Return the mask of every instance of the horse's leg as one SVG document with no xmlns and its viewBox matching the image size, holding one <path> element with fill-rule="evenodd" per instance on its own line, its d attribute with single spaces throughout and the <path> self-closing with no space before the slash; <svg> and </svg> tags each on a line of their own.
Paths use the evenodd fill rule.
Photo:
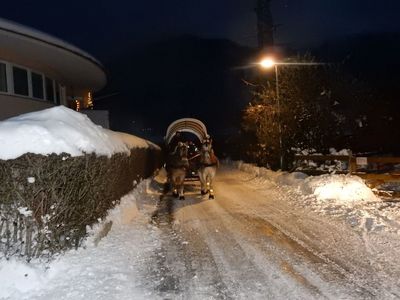
<svg viewBox="0 0 400 300">
<path fill-rule="evenodd" d="M 164 191 L 163 191 L 165 194 L 171 190 L 172 188 L 172 178 L 171 178 L 172 176 L 170 171 L 168 169 L 167 174 L 167 179 L 164 186 Z"/>
<path fill-rule="evenodd" d="M 179 177 L 180 181 L 179 194 L 179 198 L 180 200 L 184 200 L 185 199 L 184 194 L 184 185 L 185 175 L 183 174 Z"/>
<path fill-rule="evenodd" d="M 178 197 L 179 195 L 177 187 L 177 182 L 178 178 L 177 178 L 176 174 L 172 173 L 171 180 L 172 193 L 174 197 Z"/>
<path fill-rule="evenodd" d="M 178 197 L 179 196 L 178 189 L 176 183 L 174 183 L 173 195 L 174 197 Z"/>
<path fill-rule="evenodd" d="M 207 170 L 206 168 L 202 168 L 201 172 L 199 172 L 201 185 L 201 195 L 206 195 L 208 193 L 207 182 Z"/>
<path fill-rule="evenodd" d="M 201 194 L 203 195 L 207 194 L 206 183 L 205 175 L 204 172 L 205 174 L 205 169 L 199 169 L 199 171 L 198 172 L 201 185 Z"/>
<path fill-rule="evenodd" d="M 201 183 L 201 193 L 202 195 L 206 195 L 208 192 L 207 185 L 205 180 L 204 179 Z"/>
<path fill-rule="evenodd" d="M 208 178 L 207 180 L 209 192 L 209 199 L 214 199 L 213 183 L 213 179 L 215 175 L 215 171 L 213 168 L 209 170 Z"/>
<path fill-rule="evenodd" d="M 207 179 L 207 187 L 209 194 L 209 199 L 214 199 L 214 193 L 212 185 L 212 178 L 211 174 L 208 174 Z"/>
</svg>

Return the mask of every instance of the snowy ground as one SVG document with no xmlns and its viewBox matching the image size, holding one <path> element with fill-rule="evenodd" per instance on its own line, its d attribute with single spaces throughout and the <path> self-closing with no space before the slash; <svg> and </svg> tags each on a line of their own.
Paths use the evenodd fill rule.
<svg viewBox="0 0 400 300">
<path fill-rule="evenodd" d="M 162 194 L 164 177 L 162 172 L 156 179 L 143 182 L 135 191 L 123 198 L 121 205 L 111 212 L 107 221 L 113 222 L 110 232 L 95 245 L 96 239 L 103 234 L 102 227 L 95 228 L 84 249 L 67 253 L 46 266 L 36 262 L 29 264 L 17 261 L 0 261 L 0 299 L 321 299 L 400 299 L 400 267 L 398 259 L 400 253 L 399 204 L 378 199 L 356 178 L 328 176 L 324 177 L 306 178 L 300 173 L 282 174 L 235 162 L 220 169 L 215 185 L 216 199 L 212 200 L 199 196 L 198 182 L 187 182 L 186 201 L 180 201 Z"/>
<path fill-rule="evenodd" d="M 49 264 L 43 264 L 39 262 L 28 264 L 13 260 L 0 262 L 0 280 L 1 284 L 0 299 L 151 299 L 151 289 L 146 288 L 145 282 L 137 279 L 147 272 L 146 267 L 152 255 L 159 245 L 159 230 L 149 223 L 146 213 L 146 204 L 141 207 L 141 214 L 136 206 L 141 202 L 136 200 L 145 193 L 146 182 L 143 182 L 135 191 L 123 198 L 119 207 L 111 211 L 107 221 L 113 221 L 111 230 L 107 236 L 99 241 L 96 248 L 95 242 L 101 232 L 102 226 L 93 229 L 92 236 L 86 241 L 86 247 L 75 251 L 71 251 Z M 155 201 L 150 209 L 154 209 Z"/>
</svg>

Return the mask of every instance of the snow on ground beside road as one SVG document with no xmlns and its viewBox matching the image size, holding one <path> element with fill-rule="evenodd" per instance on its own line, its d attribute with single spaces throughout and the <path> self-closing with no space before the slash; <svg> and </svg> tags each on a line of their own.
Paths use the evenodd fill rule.
<svg viewBox="0 0 400 300">
<path fill-rule="evenodd" d="M 14 117 L 0 122 L 0 143 L 2 146 L 0 149 L 0 159 L 4 160 L 17 158 L 25 153 L 31 153 L 47 155 L 53 153 L 60 154 L 64 152 L 76 157 L 85 153 L 95 153 L 99 155 L 111 156 L 115 153 L 123 152 L 130 153 L 130 149 L 135 148 L 159 147 L 150 142 L 135 136 L 105 129 L 98 125 L 96 125 L 85 115 L 62 106 L 55 107 L 36 112 L 29 113 Z"/>
<path fill-rule="evenodd" d="M 397 258 L 400 257 L 400 202 L 386 202 L 375 196 L 371 196 L 370 190 L 359 179 L 352 176 L 341 176 L 333 175 L 309 177 L 301 173 L 274 172 L 269 170 L 240 162 L 227 162 L 227 167 L 241 170 L 246 172 L 237 175 L 250 189 L 264 195 L 265 211 L 270 214 L 268 220 L 277 228 L 298 243 L 319 257 L 324 257 L 329 265 L 336 265 L 346 277 L 357 282 L 358 286 L 369 290 L 371 294 L 364 298 L 369 299 L 400 299 L 399 291 L 400 283 L 399 277 L 400 269 Z M 336 192 L 327 197 L 320 197 L 321 190 L 314 194 L 317 186 L 322 188 L 325 181 L 328 192 L 333 186 L 329 184 L 334 183 Z M 354 190 L 353 184 L 358 186 L 353 198 L 349 198 L 348 190 Z M 261 206 L 256 209 L 257 213 L 263 210 Z M 275 215 L 277 206 L 279 213 Z M 286 210 L 281 209 L 286 206 Z M 341 194 L 342 189 L 345 193 Z"/>
<path fill-rule="evenodd" d="M 39 261 L 33 261 L 27 265 L 25 260 L 12 259 L 0 262 L 0 299 L 119 299 L 156 299 L 158 295 L 152 295 L 151 290 L 145 288 L 149 282 L 143 282 L 140 274 L 152 271 L 142 268 L 152 268 L 146 262 L 152 255 L 159 245 L 159 230 L 149 223 L 149 218 L 147 214 L 153 211 L 158 199 L 156 195 L 143 198 L 149 179 L 139 184 L 134 191 L 121 199 L 121 204 L 111 210 L 106 220 L 102 224 L 113 221 L 110 232 L 95 245 L 95 241 L 101 233 L 103 227 L 98 225 L 92 230 L 85 247 L 65 253 L 49 264 L 45 264 Z"/>
<path fill-rule="evenodd" d="M 343 204 L 351 204 L 355 202 L 366 201 L 377 201 L 377 197 L 373 193 L 366 185 L 362 179 L 356 176 L 340 175 L 329 175 L 328 174 L 319 176 L 306 178 L 303 184 L 303 189 L 306 193 L 314 195 L 316 199 L 322 202 L 327 202 L 331 201 Z"/>
<path fill-rule="evenodd" d="M 371 189 L 367 187 L 363 180 L 357 176 L 341 175 L 308 176 L 303 173 L 297 172 L 292 173 L 280 172 L 275 172 L 268 169 L 237 161 L 238 162 L 227 162 L 227 164 L 236 168 L 249 174 L 249 179 L 261 187 L 273 184 L 289 195 L 288 200 L 299 206 L 312 209 L 312 210 L 325 215 L 343 219 L 355 229 L 368 232 L 378 232 L 383 231 L 400 234 L 400 202 L 386 202 L 374 195 Z"/>
</svg>

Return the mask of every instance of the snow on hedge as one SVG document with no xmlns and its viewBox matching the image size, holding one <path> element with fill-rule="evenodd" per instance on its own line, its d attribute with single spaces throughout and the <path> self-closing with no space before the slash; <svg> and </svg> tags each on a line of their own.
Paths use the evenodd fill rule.
<svg viewBox="0 0 400 300">
<path fill-rule="evenodd" d="M 85 115 L 70 109 L 63 106 L 58 106 L 44 110 L 25 114 L 0 122 L 0 159 L 6 160 L 16 158 L 26 153 L 31 153 L 47 155 L 52 153 L 59 154 L 64 152 L 74 156 L 79 156 L 85 153 L 94 153 L 98 155 L 105 155 L 110 157 L 115 153 L 130 153 L 130 149 L 135 148 L 139 148 L 158 147 L 150 142 L 135 136 L 105 129 L 100 126 L 95 124 Z"/>
</svg>

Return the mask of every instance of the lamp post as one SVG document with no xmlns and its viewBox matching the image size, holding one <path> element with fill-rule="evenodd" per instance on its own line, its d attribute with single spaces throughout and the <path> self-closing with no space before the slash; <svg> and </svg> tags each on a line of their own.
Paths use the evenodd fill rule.
<svg viewBox="0 0 400 300">
<path fill-rule="evenodd" d="M 280 169 L 283 170 L 283 153 L 282 144 L 283 146 L 282 139 L 281 116 L 280 101 L 279 84 L 278 63 L 277 63 L 271 58 L 266 58 L 262 60 L 261 59 L 260 66 L 264 69 L 268 69 L 274 67 L 275 71 L 276 83 L 276 95 L 278 111 L 278 125 L 279 137 L 280 157 Z"/>
</svg>

